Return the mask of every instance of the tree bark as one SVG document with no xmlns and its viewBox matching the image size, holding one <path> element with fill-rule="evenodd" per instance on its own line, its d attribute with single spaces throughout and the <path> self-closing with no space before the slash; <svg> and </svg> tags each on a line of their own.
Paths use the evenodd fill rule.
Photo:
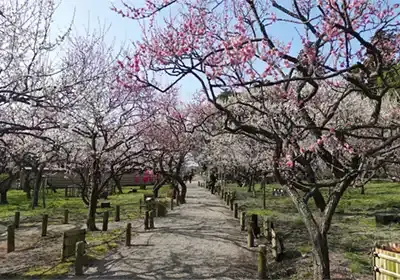
<svg viewBox="0 0 400 280">
<path fill-rule="evenodd" d="M 27 196 L 27 199 L 30 200 L 31 200 L 31 194 L 30 179 L 31 181 L 30 176 L 31 173 L 30 172 L 26 172 L 24 178 L 23 182 L 21 182 L 23 185 L 23 189 Z"/>
<path fill-rule="evenodd" d="M 184 181 L 183 181 L 181 177 L 178 176 L 177 179 L 178 183 L 181 185 L 180 202 L 182 204 L 186 203 L 187 186 L 186 185 Z"/>
<path fill-rule="evenodd" d="M 119 176 L 114 175 L 113 178 L 114 182 L 119 194 L 123 194 L 123 192 L 121 184 L 121 177 Z"/>
<path fill-rule="evenodd" d="M 96 216 L 97 204 L 97 193 L 93 188 L 92 191 L 90 195 L 90 197 L 87 220 L 87 229 L 90 231 L 96 231 L 98 230 L 96 226 L 95 220 Z"/>
<path fill-rule="evenodd" d="M 9 177 L 3 181 L 1 182 L 0 187 L 0 204 L 8 204 L 7 195 L 7 193 L 11 187 L 13 180 L 14 182 L 14 177 L 11 175 L 9 175 Z"/>
<path fill-rule="evenodd" d="M 321 234 L 320 232 L 316 232 L 312 238 L 313 246 L 312 255 L 313 253 L 314 275 L 314 280 L 327 280 L 331 279 L 330 276 L 330 267 L 329 252 L 327 238 L 327 234 Z"/>
<path fill-rule="evenodd" d="M 95 223 L 95 218 L 99 193 L 99 186 L 100 172 L 97 158 L 94 155 L 93 160 L 91 176 L 91 189 L 90 193 L 89 206 L 87 220 L 87 229 L 90 231 L 96 231 L 98 230 Z"/>
<path fill-rule="evenodd" d="M 167 178 L 163 177 L 163 179 L 162 179 L 155 184 L 153 188 L 153 193 L 156 199 L 157 197 L 158 199 L 158 192 L 161 187 L 167 182 Z"/>
<path fill-rule="evenodd" d="M 322 212 L 325 210 L 326 204 L 325 200 L 323 196 L 319 190 L 318 189 L 314 191 L 313 198 L 316 205 L 318 209 Z"/>
<path fill-rule="evenodd" d="M 0 192 L 0 204 L 8 204 L 7 198 L 7 194 L 8 190 L 4 190 Z"/>
<path fill-rule="evenodd" d="M 38 207 L 39 201 L 39 197 L 40 185 L 42 180 L 42 176 L 45 165 L 43 164 L 41 165 L 40 165 L 39 169 L 36 169 L 34 188 L 33 194 L 32 209 L 33 209 L 36 207 Z"/>
</svg>

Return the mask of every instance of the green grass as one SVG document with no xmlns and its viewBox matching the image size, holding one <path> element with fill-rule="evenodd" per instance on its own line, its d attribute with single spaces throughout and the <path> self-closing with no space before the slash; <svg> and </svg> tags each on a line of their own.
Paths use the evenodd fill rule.
<svg viewBox="0 0 400 280">
<path fill-rule="evenodd" d="M 388 182 L 373 182 L 365 186 L 365 195 L 361 194 L 359 189 L 350 188 L 344 195 L 339 204 L 333 219 L 331 229 L 328 237 L 331 256 L 332 254 L 341 265 L 347 265 L 354 275 L 365 277 L 371 276 L 371 255 L 367 255 L 375 243 L 395 242 L 400 239 L 400 225 L 394 224 L 387 226 L 376 226 L 374 213 L 383 212 L 400 213 L 400 184 Z M 284 234 L 285 246 L 286 250 L 297 250 L 303 254 L 311 252 L 308 233 L 301 218 L 289 197 L 272 197 L 272 189 L 281 187 L 277 185 L 268 185 L 266 192 L 266 209 L 262 209 L 262 201 L 263 193 L 259 185 L 256 185 L 256 198 L 251 192 L 247 192 L 247 188 L 242 188 L 229 184 L 228 189 L 235 191 L 240 210 L 245 211 L 250 214 L 257 214 L 261 216 L 271 216 L 275 221 L 275 229 Z M 311 198 L 309 205 L 311 209 L 316 212 L 316 217 L 320 216 Z M 298 271 L 297 276 L 307 274 L 307 271 Z M 323 191 L 325 198 L 328 193 Z"/>
<path fill-rule="evenodd" d="M 61 276 L 67 274 L 71 268 L 73 264 L 72 260 L 67 262 L 63 262 L 51 267 L 47 266 L 44 266 L 32 267 L 27 271 L 23 274 L 23 276 L 28 277 L 39 277 L 42 279 L 51 279 L 54 277 Z"/>
<path fill-rule="evenodd" d="M 33 225 L 41 220 L 41 214 L 49 214 L 49 224 L 59 224 L 62 220 L 64 209 L 68 209 L 70 213 L 69 218 L 71 224 L 84 224 L 88 209 L 82 201 L 80 197 L 72 198 L 64 198 L 64 190 L 60 189 L 56 193 L 50 192 L 46 195 L 46 208 L 40 206 L 33 210 L 31 208 L 31 202 L 26 198 L 26 194 L 21 190 L 10 190 L 8 193 L 8 205 L 0 205 L 0 223 L 10 223 L 13 219 L 15 211 L 20 211 L 22 225 Z M 102 212 L 106 211 L 110 211 L 110 221 L 114 220 L 115 206 L 120 204 L 120 217 L 121 221 L 128 220 L 132 220 L 139 217 L 139 201 L 143 198 L 143 194 L 152 194 L 152 189 L 150 185 L 144 190 L 137 189 L 137 193 L 127 193 L 133 187 L 127 187 L 123 188 L 124 194 L 116 194 L 108 197 L 112 208 L 97 209 L 97 222 L 102 222 Z M 87 232 L 86 239 L 88 243 L 87 252 L 89 259 L 98 259 L 102 258 L 111 250 L 117 247 L 122 242 L 125 237 L 124 227 L 103 232 L 101 231 Z M 72 269 L 73 257 L 62 263 L 56 261 L 56 257 L 49 261 L 49 265 L 30 267 L 22 276 L 29 277 L 51 278 L 67 274 Z M 160 189 L 159 194 L 161 203 L 166 203 L 164 198 L 168 197 L 171 193 L 170 186 L 165 186 Z"/>
<path fill-rule="evenodd" d="M 9 204 L 5 205 L 0 205 L 0 221 L 12 220 L 16 211 L 20 211 L 21 221 L 28 218 L 28 220 L 33 222 L 40 221 L 42 214 L 49 214 L 50 224 L 52 221 L 57 222 L 62 220 L 64 209 L 68 209 L 70 213 L 69 216 L 71 221 L 75 221 L 84 220 L 87 214 L 87 208 L 80 197 L 66 198 L 64 196 L 64 190 L 60 189 L 55 193 L 49 192 L 46 196 L 46 208 L 42 208 L 42 201 L 40 197 L 39 207 L 31 210 L 31 201 L 26 198 L 26 194 L 21 190 L 10 190 L 8 193 L 8 200 Z M 121 206 L 121 219 L 133 219 L 139 216 L 138 204 L 140 199 L 143 199 L 143 194 L 151 194 L 152 192 L 150 185 L 146 190 L 140 190 L 136 193 L 127 193 L 133 187 L 127 187 L 123 188 L 124 194 L 116 194 L 108 197 L 108 201 L 110 201 L 112 208 L 108 209 L 103 208 L 98 208 L 99 220 L 103 211 L 110 211 L 110 218 L 114 213 L 114 208 L 117 204 Z M 166 186 L 161 189 L 160 194 L 161 197 L 167 195 L 169 188 Z"/>
</svg>

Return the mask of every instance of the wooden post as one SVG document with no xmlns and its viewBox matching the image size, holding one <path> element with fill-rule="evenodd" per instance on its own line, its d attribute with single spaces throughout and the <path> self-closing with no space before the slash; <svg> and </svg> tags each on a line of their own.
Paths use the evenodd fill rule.
<svg viewBox="0 0 400 280">
<path fill-rule="evenodd" d="M 271 241 L 271 231 L 273 228 L 273 223 L 270 217 L 265 216 L 263 220 L 264 224 L 263 222 L 264 235 L 268 241 Z"/>
<path fill-rule="evenodd" d="M 280 235 L 273 229 L 271 231 L 271 242 L 272 254 L 274 258 L 277 262 L 281 261 L 283 254 L 284 249 L 283 246 L 283 241 Z"/>
<path fill-rule="evenodd" d="M 180 196 L 178 193 L 176 196 L 176 205 L 179 206 L 180 204 Z"/>
<path fill-rule="evenodd" d="M 13 252 L 15 249 L 15 226 L 13 225 L 9 225 L 7 228 L 7 253 Z"/>
<path fill-rule="evenodd" d="M 233 196 L 230 200 L 230 210 L 233 211 L 234 209 L 234 200 Z"/>
<path fill-rule="evenodd" d="M 109 211 L 105 211 L 103 214 L 103 220 L 102 229 L 103 231 L 107 231 L 108 229 L 108 223 L 109 215 Z"/>
<path fill-rule="evenodd" d="M 20 213 L 18 210 L 16 213 L 15 211 L 14 221 L 14 225 L 16 229 L 19 228 L 20 222 Z"/>
<path fill-rule="evenodd" d="M 245 226 L 246 216 L 246 212 L 242 211 L 241 213 L 240 220 L 241 231 L 245 231 Z"/>
<path fill-rule="evenodd" d="M 149 214 L 149 227 L 150 229 L 154 229 L 154 221 L 155 213 L 154 211 L 150 211 Z"/>
<path fill-rule="evenodd" d="M 120 205 L 116 205 L 115 210 L 115 222 L 119 222 L 120 220 Z"/>
<path fill-rule="evenodd" d="M 68 187 L 65 187 L 65 197 L 68 197 Z"/>
<path fill-rule="evenodd" d="M 130 246 L 131 244 L 131 230 L 132 228 L 131 223 L 128 223 L 126 227 L 126 235 L 125 244 L 126 246 Z"/>
<path fill-rule="evenodd" d="M 252 214 L 251 217 L 251 219 L 253 227 L 253 232 L 255 237 L 257 237 L 257 235 L 259 235 L 258 219 L 258 215 L 256 214 Z"/>
<path fill-rule="evenodd" d="M 48 214 L 44 214 L 42 218 L 42 231 L 41 236 L 43 237 L 47 235 L 48 218 Z"/>
<path fill-rule="evenodd" d="M 226 197 L 226 205 L 229 206 L 230 198 L 230 193 L 228 193 Z"/>
<path fill-rule="evenodd" d="M 234 218 L 238 218 L 238 203 L 235 203 L 234 206 Z"/>
<path fill-rule="evenodd" d="M 142 199 L 140 199 L 139 202 L 139 214 L 141 214 L 142 206 Z"/>
<path fill-rule="evenodd" d="M 83 274 L 84 255 L 85 253 L 85 243 L 82 241 L 80 241 L 76 243 L 76 251 L 75 258 L 76 256 L 75 263 L 75 276 L 82 276 Z"/>
<path fill-rule="evenodd" d="M 258 262 L 258 273 L 259 279 L 266 279 L 266 246 L 264 245 L 259 245 Z"/>
<path fill-rule="evenodd" d="M 69 211 L 68 209 L 64 209 L 64 217 L 63 224 L 68 224 L 69 222 Z"/>
<path fill-rule="evenodd" d="M 174 201 L 173 197 L 171 197 L 170 204 L 170 209 L 173 210 L 174 206 Z"/>
<path fill-rule="evenodd" d="M 249 221 L 248 228 L 248 246 L 249 248 L 254 247 L 254 241 L 253 226 L 253 222 L 251 221 Z"/>
<path fill-rule="evenodd" d="M 144 229 L 147 230 L 149 229 L 149 212 L 150 211 L 146 210 L 144 220 Z"/>
</svg>

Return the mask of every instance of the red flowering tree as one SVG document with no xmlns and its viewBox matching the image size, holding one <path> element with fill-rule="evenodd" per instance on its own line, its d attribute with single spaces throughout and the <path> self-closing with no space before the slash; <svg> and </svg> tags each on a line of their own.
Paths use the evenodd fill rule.
<svg viewBox="0 0 400 280">
<path fill-rule="evenodd" d="M 294 0 L 289 7 L 277 1 L 233 0 L 148 0 L 145 7 L 135 7 L 124 4 L 122 9 L 114 8 L 121 15 L 140 21 L 143 27 L 143 39 L 135 43 L 134 53 L 119 64 L 128 75 L 120 82 L 154 88 L 165 92 L 175 87 L 184 79 L 189 76 L 197 82 L 203 95 L 222 113 L 224 128 L 233 133 L 241 133 L 259 141 L 268 142 L 273 148 L 273 168 L 276 179 L 285 186 L 307 228 L 313 248 L 314 268 L 314 279 L 330 279 L 330 268 L 328 244 L 328 233 L 335 210 L 344 192 L 366 169 L 371 170 L 379 167 L 399 146 L 400 132 L 399 111 L 388 102 L 387 95 L 395 85 L 386 74 L 399 62 L 400 48 L 399 25 L 399 4 L 390 5 L 390 1 L 378 0 L 331 1 Z M 273 36 L 271 29 L 296 30 L 296 41 L 284 41 Z M 329 170 L 330 182 L 320 180 L 317 171 L 322 168 Z M 156 79 L 161 74 L 169 76 L 171 83 L 161 86 Z M 310 197 L 314 199 L 321 213 L 314 213 L 308 204 Z M 325 199 L 320 190 L 329 187 L 332 191 Z M 227 102 L 218 97 L 222 92 L 227 92 Z M 391 40 L 383 40 L 388 33 Z"/>
</svg>

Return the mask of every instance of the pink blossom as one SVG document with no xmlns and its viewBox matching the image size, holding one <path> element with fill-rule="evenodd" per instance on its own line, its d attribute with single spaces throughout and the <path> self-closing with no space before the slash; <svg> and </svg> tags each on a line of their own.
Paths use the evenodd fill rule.
<svg viewBox="0 0 400 280">
<path fill-rule="evenodd" d="M 290 168 L 293 167 L 294 164 L 293 161 L 287 161 L 286 164 L 286 166 Z"/>
</svg>

